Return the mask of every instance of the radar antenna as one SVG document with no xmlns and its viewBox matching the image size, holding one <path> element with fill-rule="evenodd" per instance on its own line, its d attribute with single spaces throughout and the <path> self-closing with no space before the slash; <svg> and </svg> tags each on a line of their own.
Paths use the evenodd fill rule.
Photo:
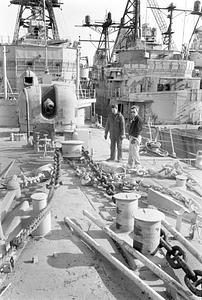
<svg viewBox="0 0 202 300">
<path fill-rule="evenodd" d="M 109 12 L 108 12 L 104 21 L 98 21 L 92 22 L 89 15 L 85 16 L 85 23 L 81 26 L 84 27 L 88 27 L 99 33 L 100 33 L 100 39 L 96 41 L 95 39 L 94 42 L 98 42 L 98 44 L 96 52 L 94 58 L 94 64 L 105 65 L 107 65 L 110 59 L 110 42 L 115 42 L 109 40 L 109 36 L 110 34 L 115 32 L 120 27 L 119 23 L 115 23 L 112 19 L 111 13 Z M 80 38 L 80 41 L 87 41 L 92 42 L 92 40 L 81 40 Z"/>
</svg>

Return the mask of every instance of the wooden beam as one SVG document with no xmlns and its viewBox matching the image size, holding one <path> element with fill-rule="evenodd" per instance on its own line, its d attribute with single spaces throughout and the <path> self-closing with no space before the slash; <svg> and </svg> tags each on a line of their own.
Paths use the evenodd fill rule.
<svg viewBox="0 0 202 300">
<path fill-rule="evenodd" d="M 149 269 L 158 277 L 163 280 L 166 284 L 185 299 L 189 300 L 193 299 L 194 300 L 195 298 L 189 290 L 188 290 L 180 284 L 174 279 L 161 269 L 145 256 L 141 253 L 135 249 L 123 240 L 119 238 L 117 234 L 107 227 L 106 227 L 104 223 L 97 219 L 85 210 L 84 209 L 83 214 L 86 216 L 100 228 L 108 235 L 114 240 L 122 247 L 126 249 L 128 253 L 129 253 L 134 257 L 138 259 Z"/>
<path fill-rule="evenodd" d="M 120 271 L 131 280 L 134 284 L 140 288 L 140 289 L 144 294 L 144 299 L 157 300 L 163 300 L 165 299 L 161 296 L 154 290 L 150 287 L 133 272 L 124 265 L 117 259 L 114 257 L 101 246 L 92 238 L 86 233 L 79 228 L 79 227 L 75 225 L 76 224 L 67 217 L 64 218 L 65 224 L 68 224 L 68 226 L 73 228 L 80 237 L 92 247 L 95 249 L 103 256 Z"/>
</svg>

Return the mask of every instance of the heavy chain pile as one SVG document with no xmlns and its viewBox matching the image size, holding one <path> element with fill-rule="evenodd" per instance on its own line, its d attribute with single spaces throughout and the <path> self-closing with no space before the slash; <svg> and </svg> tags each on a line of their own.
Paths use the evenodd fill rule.
<svg viewBox="0 0 202 300">
<path fill-rule="evenodd" d="M 193 294 L 199 297 L 202 297 L 202 271 L 200 270 L 192 270 L 188 265 L 186 262 L 186 254 L 183 249 L 179 246 L 178 245 L 174 245 L 174 246 L 170 245 L 165 234 L 163 230 L 161 230 L 161 235 L 159 248 L 165 248 L 166 250 L 166 259 L 171 267 L 174 269 L 182 269 L 185 273 L 184 281 L 187 286 L 191 291 Z"/>
<path fill-rule="evenodd" d="M 90 154 L 82 147 L 82 156 L 80 160 L 82 162 L 79 166 L 73 161 L 69 161 L 69 164 L 75 169 L 77 176 L 81 177 L 81 182 L 83 185 L 96 186 L 101 186 L 106 189 L 106 194 L 112 196 L 118 192 L 121 192 L 130 190 L 134 190 L 134 189 L 138 191 L 142 190 L 147 193 L 149 189 L 152 189 L 172 197 L 180 203 L 189 209 L 194 211 L 198 211 L 201 209 L 199 204 L 196 203 L 192 198 L 183 196 L 181 193 L 162 186 L 151 184 L 147 184 L 143 182 L 143 180 L 138 177 L 132 181 L 124 175 L 108 173 L 102 170 L 98 163 L 93 162 L 92 158 L 88 155 Z"/>
<path fill-rule="evenodd" d="M 161 186 L 150 184 L 146 184 L 141 181 L 140 184 L 140 186 L 147 190 L 152 189 L 156 191 L 160 192 L 163 194 L 165 194 L 172 197 L 185 206 L 190 209 L 197 212 L 201 209 L 199 204 L 195 203 L 192 198 L 188 198 L 182 195 L 180 192 L 171 190 L 171 189 Z"/>
<path fill-rule="evenodd" d="M 29 187 L 30 185 L 41 182 L 45 177 L 46 176 L 42 173 L 41 173 L 36 176 L 26 176 L 26 175 L 22 173 L 22 179 L 20 180 L 20 184 L 21 188 Z"/>
<path fill-rule="evenodd" d="M 23 244 L 27 241 L 29 237 L 37 228 L 49 212 L 50 208 L 51 201 L 54 195 L 54 191 L 56 187 L 60 184 L 61 184 L 60 178 L 61 166 L 61 155 L 60 150 L 56 148 L 55 150 L 54 157 L 54 167 L 50 181 L 50 183 L 48 186 L 50 189 L 47 198 L 47 206 L 42 210 L 40 212 L 30 223 L 26 228 L 21 231 L 19 235 L 12 240 L 10 242 L 7 247 L 6 252 L 0 259 L 1 266 L 4 262 L 9 261 L 10 258 L 17 249 L 23 246 Z"/>
<path fill-rule="evenodd" d="M 118 175 L 105 172 L 102 169 L 97 163 L 94 163 L 88 152 L 83 149 L 82 152 L 81 162 L 78 166 L 75 161 L 69 161 L 69 163 L 75 170 L 77 175 L 81 178 L 81 182 L 85 185 L 97 186 L 101 186 L 106 189 L 106 194 L 113 196 L 117 192 L 122 191 L 125 189 L 131 189 L 148 191 L 149 189 L 153 189 L 162 193 L 170 196 L 177 200 L 187 207 L 193 209 L 198 210 L 197 204 L 190 198 L 189 199 L 185 197 L 179 192 L 170 190 L 169 188 L 163 187 L 156 185 L 150 184 L 146 184 L 140 179 L 136 179 L 133 184 L 129 183 L 125 178 L 125 175 Z M 191 270 L 189 266 L 187 265 L 185 252 L 178 246 L 171 246 L 168 242 L 165 233 L 162 233 L 160 241 L 160 248 L 164 247 L 167 251 L 166 258 L 169 264 L 172 268 L 177 269 L 181 268 L 186 273 L 184 279 L 186 285 L 196 296 L 201 297 L 202 295 L 202 290 L 198 288 L 202 283 L 202 271 L 198 270 Z"/>
<path fill-rule="evenodd" d="M 75 161 L 69 161 L 69 164 L 75 169 L 76 173 L 81 179 L 81 184 L 85 185 L 94 186 L 99 186 L 103 187 L 106 191 L 107 195 L 112 196 L 118 192 L 116 191 L 120 191 L 133 190 L 137 185 L 136 181 L 132 183 L 127 179 L 129 178 L 125 178 L 125 174 L 114 174 L 103 171 L 99 164 L 93 162 L 93 161 L 89 155 L 88 151 L 83 150 L 82 151 L 81 164 L 79 165 L 76 164 Z"/>
</svg>

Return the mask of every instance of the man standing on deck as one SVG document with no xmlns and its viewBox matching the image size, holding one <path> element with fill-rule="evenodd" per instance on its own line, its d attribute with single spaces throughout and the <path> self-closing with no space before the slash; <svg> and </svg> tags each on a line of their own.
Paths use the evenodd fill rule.
<svg viewBox="0 0 202 300">
<path fill-rule="evenodd" d="M 141 141 L 141 136 L 140 134 L 142 130 L 143 125 L 143 121 L 142 120 L 138 114 L 139 110 L 139 107 L 134 105 L 131 108 L 131 120 L 129 128 L 129 148 L 128 165 L 130 168 L 134 168 L 136 166 L 140 165 L 140 158 L 139 153 Z"/>
<path fill-rule="evenodd" d="M 111 112 L 108 117 L 105 129 L 105 139 L 107 139 L 108 132 L 110 135 L 111 144 L 110 147 L 110 158 L 106 160 L 109 161 L 113 161 L 115 160 L 116 148 L 117 145 L 117 156 L 118 162 L 121 162 L 122 158 L 122 141 L 125 136 L 125 121 L 123 115 L 119 112 L 118 111 L 118 107 L 116 104 L 112 104 L 111 107 Z"/>
</svg>

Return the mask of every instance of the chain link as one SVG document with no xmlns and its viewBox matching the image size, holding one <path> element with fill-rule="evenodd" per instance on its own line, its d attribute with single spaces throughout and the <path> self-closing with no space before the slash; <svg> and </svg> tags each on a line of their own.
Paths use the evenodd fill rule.
<svg viewBox="0 0 202 300">
<path fill-rule="evenodd" d="M 166 258 L 170 266 L 174 269 L 179 269 L 181 268 L 185 273 L 184 281 L 187 286 L 192 292 L 194 294 L 199 297 L 202 297 L 202 271 L 198 270 L 192 270 L 188 265 L 186 261 L 186 255 L 183 249 L 179 246 L 175 245 L 173 246 L 168 243 L 167 238 L 164 232 L 164 231 L 161 232 L 160 243 L 160 248 L 164 247 L 166 250 Z M 201 287 L 200 289 L 197 287 Z"/>
<path fill-rule="evenodd" d="M 202 297 L 202 292 L 201 288 L 199 289 L 198 287 L 202 285 L 202 271 L 200 270 L 194 270 L 193 273 L 194 271 L 195 277 L 197 279 L 193 280 L 192 279 L 189 275 L 190 274 L 186 274 L 184 279 L 185 283 L 187 286 L 192 292 L 194 294 L 199 297 Z"/>
<path fill-rule="evenodd" d="M 81 178 L 85 174 L 88 172 L 87 180 L 87 184 L 92 185 L 96 184 L 101 185 L 106 189 L 106 193 L 113 196 L 116 190 L 121 191 L 126 190 L 133 190 L 135 187 L 137 190 L 144 189 L 144 191 L 148 191 L 150 189 L 157 191 L 172 197 L 185 206 L 185 207 L 190 208 L 190 207 L 194 208 L 198 211 L 197 205 L 192 198 L 188 198 L 182 195 L 180 192 L 171 190 L 171 189 L 153 184 L 145 184 L 142 180 L 137 178 L 137 180 L 132 185 L 124 176 L 118 175 L 118 176 L 113 174 L 104 172 L 98 164 L 93 162 L 92 158 L 90 157 L 89 152 L 82 148 L 82 156 L 81 161 L 87 165 L 87 169 L 84 170 L 84 174 L 80 174 Z M 88 171 L 88 167 L 90 168 Z M 69 163 L 72 164 L 72 162 Z"/>
<path fill-rule="evenodd" d="M 142 182 L 142 180 L 136 180 L 135 184 L 130 185 L 125 181 L 123 177 L 117 177 L 113 174 L 104 172 L 98 163 L 94 163 L 88 152 L 83 147 L 81 162 L 87 165 L 86 168 L 79 168 L 73 161 L 69 161 L 70 165 L 76 170 L 78 176 L 85 178 L 90 185 L 96 184 L 101 186 L 106 189 L 106 193 L 109 195 L 112 195 L 112 201 L 116 192 L 117 188 L 122 190 L 125 188 L 134 189 L 135 186 L 138 191 L 141 187 L 146 191 L 151 188 L 162 193 L 170 196 L 177 200 L 184 205 L 189 208 L 192 204 L 196 204 L 192 200 L 185 197 L 179 192 L 171 190 L 165 187 L 161 187 L 156 185 L 149 185 Z M 202 290 L 197 288 L 198 286 L 202 284 L 202 271 L 196 270 L 193 271 L 186 262 L 186 255 L 184 251 L 181 247 L 177 245 L 173 246 L 168 243 L 167 238 L 165 233 L 162 229 L 161 232 L 160 243 L 159 247 L 166 249 L 166 258 L 170 266 L 175 269 L 182 269 L 185 273 L 184 280 L 187 286 L 192 292 L 194 294 L 201 297 L 202 295 Z"/>
<path fill-rule="evenodd" d="M 51 201 L 54 195 L 55 188 L 56 188 L 59 182 L 61 184 L 60 178 L 61 160 L 61 155 L 60 150 L 56 147 L 54 154 L 54 167 L 48 187 L 50 188 L 47 198 L 47 207 L 40 211 L 40 212 L 31 222 L 27 227 L 20 232 L 19 236 L 16 237 L 11 240 L 9 244 L 6 241 L 4 242 L 11 246 L 7 248 L 5 253 L 0 259 L 0 266 L 4 263 L 9 260 L 13 253 L 15 251 L 19 248 L 27 241 L 28 241 L 28 237 L 36 230 L 39 225 L 47 215 L 49 213 Z"/>
</svg>

